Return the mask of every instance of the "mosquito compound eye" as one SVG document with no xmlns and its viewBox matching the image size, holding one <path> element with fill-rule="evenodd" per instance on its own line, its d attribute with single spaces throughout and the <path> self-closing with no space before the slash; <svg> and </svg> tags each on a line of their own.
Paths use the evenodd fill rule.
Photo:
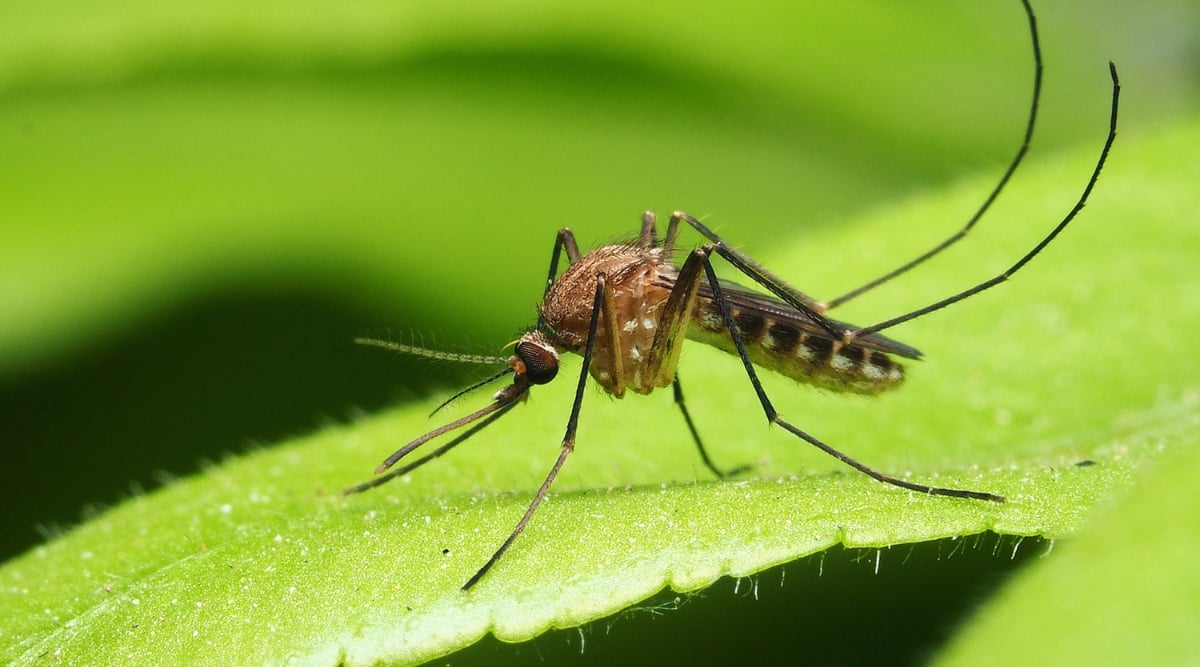
<svg viewBox="0 0 1200 667">
<path fill-rule="evenodd" d="M 525 364 L 525 376 L 531 384 L 546 384 L 554 379 L 558 370 L 558 355 L 554 350 L 529 341 L 522 341 L 517 344 L 515 350 L 517 357 Z"/>
</svg>

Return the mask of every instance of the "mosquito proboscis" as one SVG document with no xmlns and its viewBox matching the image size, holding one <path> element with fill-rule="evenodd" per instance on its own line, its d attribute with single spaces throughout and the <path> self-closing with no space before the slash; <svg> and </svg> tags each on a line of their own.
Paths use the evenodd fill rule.
<svg viewBox="0 0 1200 667">
<path fill-rule="evenodd" d="M 703 462 L 720 479 L 742 470 L 720 470 L 707 452 L 685 403 L 676 368 L 685 337 L 714 346 L 738 357 L 768 421 L 878 481 L 919 493 L 1002 503 L 1006 499 L 996 493 L 915 483 L 881 472 L 853 458 L 789 422 L 778 413 L 759 379 L 757 368 L 769 369 L 805 383 L 839 392 L 873 394 L 899 386 L 905 375 L 897 358 L 919 359 L 919 351 L 880 332 L 980 293 L 1007 280 L 1041 252 L 1082 210 L 1100 175 L 1116 135 L 1120 86 L 1115 65 L 1109 63 L 1112 91 L 1108 133 L 1093 170 L 1074 205 L 1042 240 L 1003 273 L 928 305 L 863 328 L 828 318 L 826 313 L 925 262 L 965 237 L 990 207 L 1025 157 L 1033 134 L 1041 91 L 1043 65 L 1036 20 L 1029 0 L 1022 0 L 1030 31 L 1035 70 L 1030 110 L 1021 146 L 992 191 L 966 225 L 932 249 L 842 296 L 823 302 L 805 295 L 728 243 L 693 216 L 678 211 L 670 217 L 663 237 L 658 236 L 654 213 L 645 212 L 637 238 L 582 254 L 570 229 L 558 231 L 537 323 L 520 337 L 510 357 L 461 355 L 371 339 L 358 341 L 405 353 L 447 360 L 504 365 L 500 371 L 460 392 L 455 397 L 510 375 L 512 381 L 495 393 L 490 404 L 414 439 L 393 453 L 377 469 L 375 479 L 345 490 L 346 495 L 377 487 L 442 455 L 493 423 L 526 398 L 534 385 L 548 384 L 557 376 L 561 352 L 579 353 L 583 359 L 558 457 L 517 524 L 496 551 L 461 588 L 470 589 L 502 558 L 530 521 L 575 445 L 577 426 L 588 375 L 614 396 L 622 397 L 627 390 L 643 394 L 669 386 Z M 678 267 L 672 259 L 681 228 L 690 228 L 706 239 Z M 716 277 L 712 257 L 720 257 L 768 293 L 752 290 Z M 465 429 L 426 455 L 399 467 L 393 466 L 428 441 Z M 561 256 L 567 256 L 568 267 L 559 275 Z"/>
</svg>

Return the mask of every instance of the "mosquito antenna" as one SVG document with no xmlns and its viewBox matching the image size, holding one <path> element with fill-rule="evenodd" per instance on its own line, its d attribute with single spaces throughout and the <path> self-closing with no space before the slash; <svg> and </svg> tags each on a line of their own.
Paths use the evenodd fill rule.
<svg viewBox="0 0 1200 667">
<path fill-rule="evenodd" d="M 357 344 L 381 348 L 409 355 L 432 359 L 462 363 L 485 364 L 491 365 L 507 363 L 507 358 L 493 355 L 480 355 L 434 350 L 387 340 L 365 337 L 358 337 L 352 340 Z"/>
<path fill-rule="evenodd" d="M 432 359 L 462 363 L 483 364 L 491 365 L 508 363 L 508 358 L 498 356 L 470 354 L 436 350 L 379 339 L 363 337 L 353 339 L 355 343 L 363 345 L 377 347 L 406 354 Z M 505 368 L 458 391 L 445 400 L 432 410 L 429 416 L 433 416 L 447 406 L 463 396 L 489 384 L 511 372 L 512 368 Z"/>
<path fill-rule="evenodd" d="M 343 496 L 363 492 L 382 485 L 397 477 L 402 476 L 441 456 L 491 424 L 505 414 L 515 406 L 517 402 L 513 401 L 506 404 L 460 435 L 426 455 L 397 469 L 389 471 L 386 475 L 381 476 L 358 485 L 343 490 Z"/>
<path fill-rule="evenodd" d="M 990 208 L 1023 160 L 1030 147 L 1038 113 L 1043 75 L 1043 64 L 1035 15 L 1028 0 L 1022 0 L 1029 24 L 1035 67 L 1035 72 L 1031 105 L 1021 146 L 997 184 L 980 207 L 963 227 L 937 245 L 906 263 L 871 281 L 827 302 L 827 310 L 838 306 L 903 274 L 933 257 L 964 238 Z"/>
</svg>

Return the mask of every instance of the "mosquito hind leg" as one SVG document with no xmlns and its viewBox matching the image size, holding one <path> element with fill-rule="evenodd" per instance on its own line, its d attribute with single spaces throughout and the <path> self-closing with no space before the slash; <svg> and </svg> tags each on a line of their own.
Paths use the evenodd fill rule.
<svg viewBox="0 0 1200 667">
<path fill-rule="evenodd" d="M 1001 177 L 984 201 L 964 226 L 933 247 L 890 271 L 827 302 L 828 309 L 833 309 L 905 273 L 935 256 L 965 238 L 990 208 L 1022 162 L 1030 147 L 1037 119 L 1042 86 L 1043 64 L 1036 19 L 1029 0 L 1022 0 L 1029 27 L 1034 65 L 1033 87 L 1028 115 L 1021 144 Z"/>
<path fill-rule="evenodd" d="M 714 298 L 720 309 L 726 330 L 730 333 L 734 346 L 769 423 L 776 424 L 789 432 L 833 457 L 876 480 L 887 484 L 922 493 L 1005 503 L 1005 498 L 991 493 L 913 483 L 876 470 L 847 455 L 785 420 L 774 407 L 759 379 L 744 344 L 709 257 L 712 252 L 719 252 L 719 248 L 711 244 L 693 251 L 692 257 L 699 257 Z"/>
<path fill-rule="evenodd" d="M 841 338 L 845 332 L 833 322 L 824 317 L 823 313 L 828 309 L 827 305 L 799 291 L 742 252 L 731 246 L 696 218 L 686 213 L 677 211 L 672 216 L 672 225 L 677 225 L 680 220 L 686 222 L 711 242 L 707 247 L 709 254 L 715 252 L 748 277 L 790 305 L 804 313 L 836 339 Z"/>
<path fill-rule="evenodd" d="M 687 328 L 693 319 L 697 307 L 699 291 L 704 275 L 701 256 L 693 252 L 679 269 L 670 294 L 662 306 L 652 345 L 644 360 L 644 372 L 651 378 L 653 386 L 663 387 L 669 380 L 673 388 L 674 401 L 682 414 L 689 431 L 705 466 L 719 478 L 725 479 L 750 469 L 748 465 L 726 470 L 717 467 L 707 452 L 687 408 L 677 372 L 678 363 Z M 677 234 L 680 217 L 672 216 L 663 245 L 657 246 L 669 252 Z M 647 229 L 653 229 L 654 213 L 647 212 L 643 217 L 643 238 Z"/>
<path fill-rule="evenodd" d="M 1084 208 L 1091 193 L 1097 183 L 1116 137 L 1121 86 L 1115 64 L 1110 61 L 1109 68 L 1111 83 L 1111 102 L 1107 135 L 1091 174 L 1072 208 L 1065 214 L 1055 227 L 1030 250 L 1006 270 L 982 282 L 926 306 L 867 327 L 847 331 L 843 339 L 847 342 L 853 338 L 878 332 L 936 311 L 985 291 L 1005 282 L 1032 260 L 1064 230 Z"/>
</svg>

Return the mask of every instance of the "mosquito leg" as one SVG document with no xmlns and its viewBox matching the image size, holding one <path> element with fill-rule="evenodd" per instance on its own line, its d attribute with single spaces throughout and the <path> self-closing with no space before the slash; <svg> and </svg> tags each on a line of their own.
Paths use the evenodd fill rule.
<svg viewBox="0 0 1200 667">
<path fill-rule="evenodd" d="M 669 257 L 674 251 L 678 233 L 679 223 L 682 219 L 678 216 L 674 215 L 669 219 L 666 235 L 661 247 L 665 255 Z M 647 215 L 654 215 L 648 212 Z"/>
<path fill-rule="evenodd" d="M 466 591 L 473 587 L 503 556 L 522 532 L 547 494 L 548 490 L 568 456 L 574 450 L 574 432 L 569 434 L 569 440 L 564 440 L 558 458 L 524 514 L 505 541 L 481 568 L 462 586 L 461 590 Z"/>
<path fill-rule="evenodd" d="M 557 233 L 543 295 L 543 301 L 553 285 L 557 275 L 559 262 L 564 251 L 567 255 L 569 264 L 572 264 L 580 259 L 581 255 L 572 231 L 568 228 L 562 228 Z M 539 313 L 537 328 L 541 329 L 544 325 L 544 317 Z"/>
<path fill-rule="evenodd" d="M 693 251 L 693 255 L 700 254 L 707 279 L 713 292 L 714 301 L 719 305 L 725 325 L 733 340 L 736 351 L 743 364 L 755 392 L 769 422 L 780 426 L 789 432 L 837 459 L 878 481 L 899 487 L 927 494 L 1003 502 L 1004 497 L 989 493 L 917 484 L 885 474 L 870 467 L 845 454 L 795 426 L 781 417 L 771 402 L 764 389 L 746 350 L 738 328 L 733 320 L 730 308 L 722 292 L 719 282 L 708 255 L 718 249 L 714 244 Z"/>
<path fill-rule="evenodd" d="M 660 246 L 657 238 L 656 229 L 656 214 L 652 211 L 645 211 L 642 216 L 642 226 L 637 245 L 644 249 L 659 248 L 665 257 L 670 257 L 673 252 L 678 232 L 678 226 L 681 219 L 677 216 L 672 216 L 669 221 L 665 237 Z"/>
<path fill-rule="evenodd" d="M 827 302 L 827 308 L 832 309 L 849 301 L 903 274 L 933 257 L 964 238 L 989 209 L 1023 160 L 1030 146 L 1038 113 L 1043 73 L 1043 64 L 1036 18 L 1028 0 L 1022 0 L 1029 25 L 1035 69 L 1031 104 L 1021 145 L 999 181 L 980 207 L 962 228 L 929 250 L 911 260 L 873 280 Z"/>
<path fill-rule="evenodd" d="M 1120 84 L 1115 64 L 1110 62 L 1109 66 L 1112 83 L 1112 91 L 1109 127 L 1107 137 L 1094 168 L 1082 192 L 1073 207 L 1047 235 L 1013 265 L 1001 273 L 970 288 L 921 308 L 871 326 L 849 331 L 843 337 L 843 341 L 848 342 L 860 336 L 881 331 L 941 309 L 962 300 L 980 293 L 1006 281 L 1036 256 L 1052 241 L 1059 235 L 1084 207 L 1090 194 L 1097 182 L 1116 136 L 1119 102 Z"/>
<path fill-rule="evenodd" d="M 613 396 L 622 397 L 626 389 L 625 355 L 622 349 L 623 338 L 621 334 L 613 291 L 606 286 L 600 291 L 601 295 L 599 306 L 599 313 L 602 323 L 598 327 L 598 331 L 603 330 L 607 344 L 598 354 L 605 355 L 607 364 L 601 364 L 601 368 L 607 367 L 611 373 L 608 390 Z"/>
<path fill-rule="evenodd" d="M 656 230 L 656 216 L 652 211 L 648 211 L 642 214 L 642 224 L 637 243 L 638 247 L 646 249 L 655 248 L 658 244 Z"/>
<path fill-rule="evenodd" d="M 572 407 L 565 431 L 558 457 L 527 509 L 508 537 L 491 557 L 462 587 L 464 591 L 469 590 L 499 561 L 523 531 L 537 509 L 545 498 L 550 487 L 575 445 L 577 426 L 588 375 L 589 367 L 595 347 L 604 294 L 607 289 L 607 277 L 602 273 L 597 275 L 597 281 L 587 339 Z"/>
<path fill-rule="evenodd" d="M 704 464 L 715 476 L 721 479 L 728 479 L 753 469 L 753 465 L 743 465 L 728 470 L 724 470 L 717 467 L 710 457 L 704 445 L 694 424 L 686 405 L 678 375 L 676 375 L 673 381 L 674 400 L 681 412 Z"/>
<path fill-rule="evenodd" d="M 683 212 L 675 212 L 672 217 L 673 224 L 678 224 L 677 220 L 685 221 L 700 233 L 711 241 L 710 252 L 715 252 L 748 277 L 784 301 L 807 315 L 836 339 L 841 338 L 845 332 L 837 325 L 823 316 L 823 312 L 828 309 L 826 305 L 800 292 L 743 253 L 733 248 L 696 218 Z"/>
<path fill-rule="evenodd" d="M 645 373 L 652 378 L 654 386 L 663 386 L 669 378 L 672 383 L 675 403 L 679 408 L 705 465 L 719 478 L 727 478 L 748 470 L 752 466 L 741 466 L 728 471 L 718 468 L 707 453 L 685 403 L 680 381 L 676 372 L 682 343 L 688 326 L 696 309 L 700 285 L 704 278 L 702 255 L 693 252 L 679 270 L 670 294 L 662 308 L 650 352 L 645 361 Z M 672 242 L 677 233 L 679 217 L 673 216 L 668 227 L 667 242 Z"/>
<path fill-rule="evenodd" d="M 579 260 L 581 256 L 578 246 L 572 231 L 568 228 L 562 228 L 557 232 L 543 298 L 549 292 L 558 272 L 558 266 L 561 255 L 565 252 L 568 258 L 568 263 L 572 264 Z"/>
</svg>

